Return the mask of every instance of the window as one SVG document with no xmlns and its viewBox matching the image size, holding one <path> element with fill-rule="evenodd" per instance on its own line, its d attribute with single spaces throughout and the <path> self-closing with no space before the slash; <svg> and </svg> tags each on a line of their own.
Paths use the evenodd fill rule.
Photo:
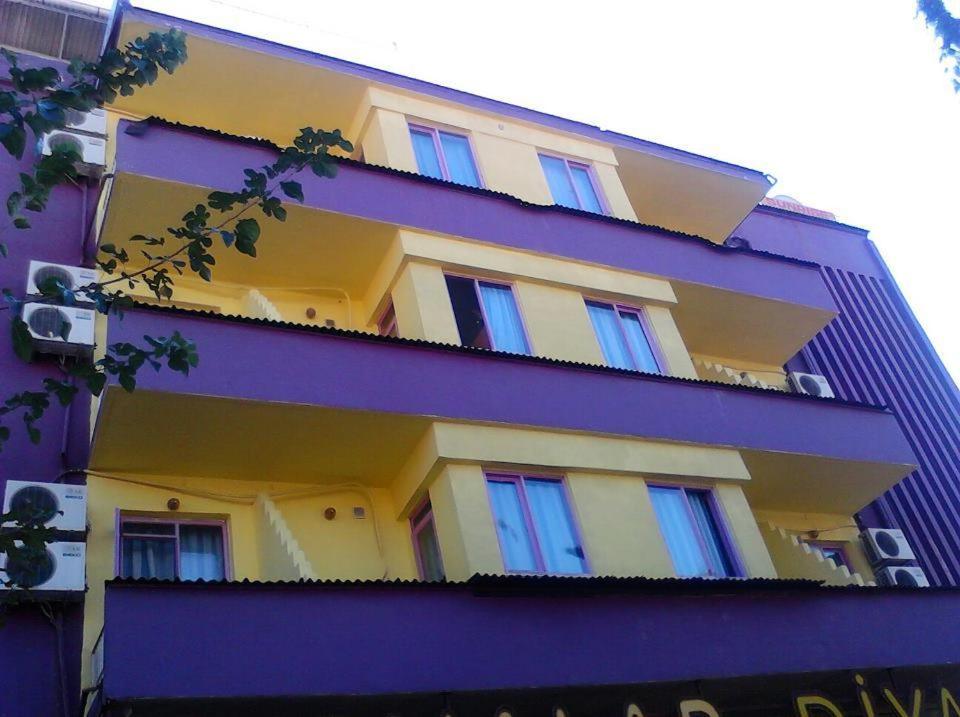
<svg viewBox="0 0 960 717">
<path fill-rule="evenodd" d="M 497 533 L 505 568 L 508 572 L 526 572 L 568 574 L 583 574 L 588 572 L 585 554 L 568 505 L 563 484 L 559 479 L 493 474 L 487 476 L 488 490 Z"/>
<path fill-rule="evenodd" d="M 411 124 L 409 128 L 419 172 L 423 175 L 474 187 L 482 187 L 469 139 L 465 136 L 435 129 Z"/>
<path fill-rule="evenodd" d="M 416 513 L 411 520 L 411 524 L 416 561 L 421 579 L 427 581 L 443 581 L 445 577 L 431 506 L 428 500 Z"/>
<path fill-rule="evenodd" d="M 838 567 L 846 567 L 852 571 L 842 542 L 807 540 L 806 543 L 818 549 L 823 555 L 825 559 L 830 560 Z"/>
<path fill-rule="evenodd" d="M 378 333 L 382 336 L 398 337 L 398 331 L 396 315 L 393 303 L 391 302 L 381 317 L 378 323 Z"/>
<path fill-rule="evenodd" d="M 639 310 L 593 301 L 586 301 L 587 309 L 605 360 L 609 366 L 652 373 L 662 373 L 662 368 L 643 313 Z"/>
<path fill-rule="evenodd" d="M 170 520 L 136 516 L 120 516 L 118 571 L 121 578 L 146 578 L 170 580 L 225 580 L 228 573 L 226 561 L 226 527 L 224 521 Z"/>
<path fill-rule="evenodd" d="M 510 286 L 476 279 L 447 275 L 446 281 L 462 345 L 521 354 L 530 354 L 529 347 L 520 314 Z"/>
<path fill-rule="evenodd" d="M 735 577 L 738 573 L 722 528 L 711 491 L 678 487 L 650 486 L 649 492 L 656 516 L 677 574 L 682 577 Z"/>
<path fill-rule="evenodd" d="M 539 154 L 540 161 L 555 203 L 562 206 L 603 214 L 605 210 L 600 197 L 600 193 L 591 169 L 588 165 L 553 156 Z"/>
</svg>

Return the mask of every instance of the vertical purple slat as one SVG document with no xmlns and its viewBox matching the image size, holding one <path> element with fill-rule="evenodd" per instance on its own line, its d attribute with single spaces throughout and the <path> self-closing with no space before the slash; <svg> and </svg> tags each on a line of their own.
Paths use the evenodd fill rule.
<svg viewBox="0 0 960 717">
<path fill-rule="evenodd" d="M 803 356 L 813 370 L 828 377 L 840 397 L 887 404 L 894 410 L 921 466 L 871 505 L 872 514 L 881 516 L 889 526 L 904 529 L 933 585 L 960 585 L 960 407 L 955 386 L 935 355 L 889 275 L 871 276 L 824 266 L 821 273 L 841 314 L 803 350 Z"/>
</svg>

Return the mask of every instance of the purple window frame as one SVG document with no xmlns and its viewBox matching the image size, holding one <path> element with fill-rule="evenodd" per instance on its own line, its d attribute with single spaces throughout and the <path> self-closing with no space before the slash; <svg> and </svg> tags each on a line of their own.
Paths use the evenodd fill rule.
<svg viewBox="0 0 960 717">
<path fill-rule="evenodd" d="M 392 301 L 390 301 L 377 322 L 378 331 L 381 336 L 399 336 L 395 307 Z"/>
<path fill-rule="evenodd" d="M 471 159 L 477 178 L 479 188 L 485 188 L 485 183 L 479 165 L 472 137 L 467 133 L 458 132 L 420 124 L 408 122 L 408 131 L 427 134 L 431 136 L 444 181 L 453 181 L 446 162 L 445 155 L 440 139 L 440 132 L 466 139 L 470 152 Z"/>
<path fill-rule="evenodd" d="M 601 209 L 601 214 L 610 216 L 611 212 L 607 201 L 597 178 L 595 170 L 592 164 L 574 160 L 558 155 L 547 152 L 538 152 L 538 156 L 546 157 L 559 160 L 564 163 L 566 174 L 575 195 L 581 211 L 591 211 L 585 208 L 584 200 L 573 178 L 571 167 L 574 167 L 585 170 Z"/>
<path fill-rule="evenodd" d="M 494 482 L 512 483 L 516 485 L 525 527 L 532 547 L 536 567 L 535 571 L 507 570 L 504 565 L 506 573 L 515 574 L 531 574 L 542 575 L 549 574 L 546 567 L 527 498 L 524 482 L 527 479 L 556 482 L 562 487 L 565 506 L 575 538 L 583 553 L 582 559 L 585 571 L 574 575 L 591 575 L 593 571 L 584 543 L 581 530 L 574 510 L 567 482 L 564 477 L 558 476 L 523 473 L 519 474 L 485 471 L 484 476 L 487 483 Z M 502 561 L 504 552 L 499 533 L 494 526 Z M 493 504 L 488 489 L 487 494 L 491 512 L 496 520 Z"/>
<path fill-rule="evenodd" d="M 634 371 L 639 369 L 639 362 L 634 354 L 621 320 L 621 313 L 629 313 L 637 316 L 642 330 L 653 355 L 659 373 L 666 375 L 666 361 L 651 325 L 646 311 L 642 308 L 617 303 L 589 297 L 584 297 L 585 303 L 612 308 L 617 318 L 617 325 L 635 367 Z M 599 337 L 597 339 L 599 345 Z"/>
<path fill-rule="evenodd" d="M 227 527 L 227 521 L 223 519 L 172 518 L 131 514 L 117 510 L 115 516 L 115 563 L 114 572 L 116 576 L 120 576 L 122 567 L 122 543 L 124 537 L 143 537 L 157 539 L 170 539 L 175 541 L 175 579 L 180 581 L 180 540 L 179 533 L 181 525 L 192 525 L 215 526 L 220 528 L 222 532 L 224 571 L 224 580 L 233 580 L 232 559 L 232 550 L 230 540 L 230 533 Z M 169 536 L 151 534 L 123 533 L 123 525 L 128 522 L 137 523 L 174 524 L 174 536 Z"/>
<path fill-rule="evenodd" d="M 850 563 L 849 557 L 846 550 L 847 544 L 842 541 L 806 540 L 804 540 L 805 543 L 822 551 L 825 550 L 835 551 L 839 557 L 842 565 L 848 568 L 851 573 L 854 571 Z M 832 560 L 832 558 L 824 553 L 824 558 L 828 560 Z"/>
<path fill-rule="evenodd" d="M 436 525 L 430 501 L 427 499 L 421 503 L 411 515 L 410 522 L 414 554 L 420 580 L 426 580 L 424 565 L 417 538 L 422 531 L 429 529 L 433 531 L 435 542 L 438 547 L 438 559 L 441 571 L 445 580 L 445 569 L 443 563 L 442 554 L 439 550 L 439 542 L 436 532 Z"/>
<path fill-rule="evenodd" d="M 509 288 L 513 297 L 517 310 L 524 339 L 527 355 L 532 355 L 532 347 L 522 307 L 517 297 L 516 287 L 514 282 L 493 281 L 451 272 L 444 272 L 444 277 L 448 276 L 472 281 L 475 295 L 480 309 L 482 319 L 484 323 L 484 332 L 487 338 L 487 342 L 494 351 L 502 350 L 495 346 L 492 334 L 489 330 L 490 325 L 485 306 L 479 288 L 479 284 L 485 284 Z"/>
<path fill-rule="evenodd" d="M 648 487 L 654 487 L 668 489 L 679 490 L 683 498 L 687 514 L 691 524 L 696 531 L 696 537 L 706 564 L 710 565 L 709 554 L 704 537 L 697 522 L 688 498 L 688 493 L 693 492 L 706 494 L 708 498 L 708 508 L 720 534 L 721 546 L 725 552 L 733 573 L 731 576 L 713 575 L 710 571 L 705 577 L 729 577 L 738 578 L 747 577 L 746 568 L 731 532 L 725 513 L 713 489 L 683 484 L 664 482 L 647 482 Z M 657 519 L 658 528 L 665 542 L 666 538 L 660 525 L 659 519 Z"/>
</svg>

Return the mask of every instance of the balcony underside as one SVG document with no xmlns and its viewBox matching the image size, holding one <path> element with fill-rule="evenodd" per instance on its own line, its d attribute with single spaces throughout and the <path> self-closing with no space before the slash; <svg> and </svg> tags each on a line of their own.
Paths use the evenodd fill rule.
<svg viewBox="0 0 960 717">
<path fill-rule="evenodd" d="M 960 620 L 960 602 L 955 592 L 930 590 L 832 589 L 794 581 L 709 581 L 512 578 L 478 578 L 463 584 L 360 583 L 240 584 L 157 584 L 108 582 L 105 607 L 104 700 L 116 706 L 142 704 L 133 714 L 170 714 L 170 709 L 208 706 L 216 715 L 218 706 L 284 707 L 294 714 L 348 713 L 440 714 L 445 694 L 456 714 L 495 714 L 481 709 L 492 699 L 524 715 L 548 714 L 538 702 L 551 699 L 584 706 L 584 692 L 591 689 L 595 707 L 613 698 L 654 710 L 656 703 L 644 702 L 643 685 L 752 677 L 794 675 L 788 680 L 771 677 L 741 687 L 790 686 L 788 696 L 811 681 L 811 672 L 858 670 L 874 680 L 870 670 L 901 670 L 954 663 L 959 645 L 943 628 Z M 843 684 L 838 704 L 856 704 L 851 673 L 842 680 L 820 679 L 818 691 Z M 714 684 L 698 685 L 692 694 L 730 702 Z M 667 686 L 660 700 L 675 692 Z"/>
<path fill-rule="evenodd" d="M 202 363 L 187 378 L 168 372 L 143 372 L 134 395 L 109 386 L 98 420 L 92 464 L 98 470 L 140 472 L 145 463 L 159 474 L 262 478 L 264 468 L 283 467 L 284 473 L 313 481 L 338 476 L 383 483 L 395 476 L 432 421 L 525 427 L 742 450 L 750 463 L 757 507 L 851 513 L 910 471 L 913 458 L 892 415 L 876 409 L 706 383 L 656 377 L 402 341 L 199 316 L 167 310 L 136 309 L 110 324 L 110 341 L 137 340 L 144 335 L 169 335 L 174 329 L 198 342 Z M 154 429 L 147 435 L 139 429 L 147 423 Z"/>
</svg>

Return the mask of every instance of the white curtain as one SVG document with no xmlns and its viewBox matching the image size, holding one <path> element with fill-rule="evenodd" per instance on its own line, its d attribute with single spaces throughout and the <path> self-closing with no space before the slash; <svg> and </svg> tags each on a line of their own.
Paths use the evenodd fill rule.
<svg viewBox="0 0 960 717">
<path fill-rule="evenodd" d="M 122 545 L 122 558 L 121 573 L 122 577 L 138 579 L 162 579 L 171 580 L 175 578 L 175 556 L 176 544 L 173 538 L 152 538 L 124 537 Z"/>
<path fill-rule="evenodd" d="M 511 287 L 497 284 L 491 284 L 480 282 L 479 287 L 484 311 L 488 324 L 487 328 L 493 343 L 493 348 L 500 351 L 522 354 L 530 354 L 523 328 L 518 308 L 514 299 Z"/>
<path fill-rule="evenodd" d="M 225 578 L 224 561 L 223 531 L 220 526 L 181 524 L 180 529 L 180 579 L 185 580 L 221 580 Z"/>
<path fill-rule="evenodd" d="M 450 180 L 457 183 L 475 187 L 480 187 L 479 175 L 476 168 L 468 138 L 464 136 L 440 132 L 439 136 Z"/>
<path fill-rule="evenodd" d="M 515 482 L 490 481 L 488 485 L 492 507 L 505 568 L 509 571 L 537 571 L 537 566 L 530 537 L 527 530 L 522 507 Z"/>
<path fill-rule="evenodd" d="M 586 571 L 584 552 L 575 533 L 562 484 L 558 481 L 526 479 L 524 484 L 541 552 L 547 572 L 565 574 L 580 574 Z"/>
<path fill-rule="evenodd" d="M 649 492 L 659 524 L 677 573 L 681 577 L 705 576 L 709 574 L 709 567 L 701 546 L 694 523 L 681 489 L 650 486 Z"/>
</svg>

